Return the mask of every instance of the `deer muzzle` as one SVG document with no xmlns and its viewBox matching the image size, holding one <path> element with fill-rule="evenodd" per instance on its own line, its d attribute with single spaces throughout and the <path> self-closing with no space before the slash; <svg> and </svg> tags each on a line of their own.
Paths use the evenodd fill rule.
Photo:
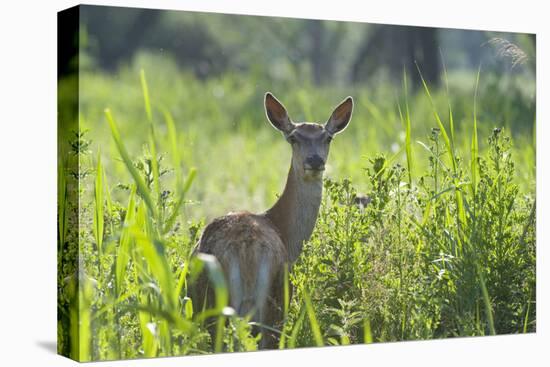
<svg viewBox="0 0 550 367">
<path fill-rule="evenodd" d="M 325 161 L 318 155 L 315 155 L 307 157 L 304 163 L 304 170 L 307 171 L 318 171 L 316 172 L 324 171 L 325 167 Z"/>
</svg>

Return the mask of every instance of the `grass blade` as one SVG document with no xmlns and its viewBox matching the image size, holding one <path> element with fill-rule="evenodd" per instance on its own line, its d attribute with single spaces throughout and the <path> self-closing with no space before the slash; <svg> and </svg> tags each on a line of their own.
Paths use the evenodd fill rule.
<svg viewBox="0 0 550 367">
<path fill-rule="evenodd" d="M 159 166 L 157 158 L 157 154 L 155 138 L 154 133 L 152 127 L 149 136 L 149 141 L 151 158 L 151 167 L 153 175 L 153 189 L 159 203 L 160 203 L 161 199 L 160 177 L 159 170 Z M 162 224 L 162 218 L 159 218 L 159 223 Z M 158 214 L 162 214 L 162 210 L 161 212 Z"/>
<path fill-rule="evenodd" d="M 288 348 L 292 349 L 296 347 L 297 338 L 306 314 L 306 308 L 304 304 L 302 304 L 300 309 L 299 316 L 295 323 L 290 336 L 288 339 Z"/>
<path fill-rule="evenodd" d="M 530 307 L 530 295 L 527 302 L 527 306 L 524 321 L 523 325 L 523 329 L 522 331 L 524 334 L 527 333 L 529 317 Z"/>
<path fill-rule="evenodd" d="M 214 287 L 215 299 L 215 307 L 214 314 L 218 314 L 218 318 L 216 328 L 216 333 L 214 349 L 216 353 L 222 352 L 223 338 L 223 331 L 226 318 L 222 313 L 223 309 L 227 306 L 229 299 L 229 295 L 227 285 L 220 265 L 216 258 L 212 255 L 201 253 L 196 256 L 194 261 L 201 262 L 207 269 L 210 280 Z M 203 313 L 208 314 L 208 311 Z"/>
<path fill-rule="evenodd" d="M 290 293 L 289 276 L 288 265 L 285 265 L 284 269 L 283 284 L 283 319 L 286 324 L 288 317 L 288 313 L 290 302 Z M 281 336 L 279 342 L 279 349 L 284 349 L 285 344 L 286 340 L 286 334 L 281 332 Z"/>
<path fill-rule="evenodd" d="M 478 178 L 478 166 L 477 168 L 479 149 L 478 143 L 477 114 L 477 97 L 478 91 L 481 66 L 479 66 L 477 75 L 474 94 L 473 115 L 473 132 L 471 144 L 471 170 L 472 192 L 475 200 L 476 191 Z"/>
<path fill-rule="evenodd" d="M 448 103 L 449 119 L 450 133 L 451 145 L 454 149 L 455 138 L 454 133 L 454 122 L 451 102 L 450 97 L 449 88 L 448 75 L 446 65 L 443 54 L 441 48 L 439 49 L 443 68 L 443 72 L 445 83 L 445 91 Z"/>
<path fill-rule="evenodd" d="M 130 195 L 127 207 L 125 219 L 121 230 L 119 243 L 115 265 L 115 285 L 117 294 L 121 293 L 123 284 L 125 277 L 124 277 L 127 265 L 130 258 L 131 241 L 129 229 L 133 222 L 135 214 L 135 199 L 136 189 L 133 185 Z"/>
<path fill-rule="evenodd" d="M 364 319 L 363 327 L 364 333 L 363 338 L 364 336 L 364 342 L 365 344 L 369 344 L 373 342 L 372 334 L 371 329 L 370 322 L 368 318 Z"/>
<path fill-rule="evenodd" d="M 134 165 L 122 140 L 116 124 L 109 109 L 105 109 L 105 114 L 111 130 L 112 135 L 122 159 L 125 165 L 135 182 L 137 187 L 137 191 L 144 200 L 149 210 L 156 219 L 157 217 L 157 211 L 146 184 Z"/>
<path fill-rule="evenodd" d="M 114 213 L 113 202 L 111 196 L 110 188 L 107 180 L 107 176 L 105 172 L 105 170 L 103 170 L 103 184 L 105 192 L 105 199 L 107 211 L 107 214 L 109 218 L 113 218 Z M 112 235 L 114 232 L 113 224 L 113 220 L 111 220 L 110 223 L 110 234 Z"/>
<path fill-rule="evenodd" d="M 283 293 L 284 291 L 283 298 L 283 319 L 286 320 L 288 316 L 288 313 L 290 301 L 290 285 L 289 274 L 288 265 L 285 265 L 284 270 L 284 276 L 283 280 L 284 284 Z"/>
<path fill-rule="evenodd" d="M 311 328 L 315 342 L 317 346 L 323 346 L 324 344 L 321 331 L 315 315 L 314 309 L 312 304 L 308 293 L 304 289 L 304 297 L 307 313 L 310 323 Z"/>
<path fill-rule="evenodd" d="M 103 248 L 102 247 L 103 243 L 104 227 L 104 209 L 103 190 L 104 192 L 103 183 L 103 179 L 104 175 L 102 166 L 101 161 L 101 156 L 99 152 L 98 153 L 97 158 L 96 175 L 94 187 L 95 208 L 94 213 L 94 222 L 93 231 L 98 249 L 100 259 L 103 252 Z"/>
<path fill-rule="evenodd" d="M 191 261 L 202 263 L 202 266 L 206 268 L 210 280 L 214 287 L 216 301 L 215 302 L 216 311 L 221 312 L 227 305 L 229 300 L 229 296 L 225 279 L 221 266 L 216 258 L 212 255 L 200 253 Z"/>
<path fill-rule="evenodd" d="M 140 69 L 140 80 L 143 94 L 144 102 L 145 109 L 148 121 L 152 123 L 152 112 L 150 104 L 149 92 L 144 69 Z"/>
<path fill-rule="evenodd" d="M 407 166 L 409 183 L 409 187 L 412 187 L 412 179 L 413 161 L 411 143 L 411 128 L 410 115 L 408 101 L 408 96 L 407 77 L 405 67 L 403 70 L 403 88 L 405 100 L 405 113 L 404 117 L 399 102 L 398 105 L 398 110 L 401 122 L 404 126 L 405 130 L 405 147 L 407 162 Z"/>
<path fill-rule="evenodd" d="M 136 224 L 140 222 L 149 222 L 150 218 L 146 216 L 144 207 L 140 207 L 141 210 L 138 210 L 136 222 L 131 228 L 132 235 L 136 242 L 142 256 L 148 265 L 151 275 L 158 281 L 163 299 L 170 310 L 176 309 L 173 294 L 176 288 L 172 272 L 164 251 L 164 247 L 160 241 L 156 239 L 149 233 L 144 232 L 143 227 Z M 151 228 L 152 224 L 148 223 L 146 228 Z M 142 201 L 141 206 L 144 206 Z"/>
<path fill-rule="evenodd" d="M 179 194 L 178 200 L 175 205 L 171 214 L 165 223 L 164 230 L 163 228 L 163 233 L 167 233 L 173 226 L 178 215 L 179 215 L 179 211 L 184 202 L 184 199 L 186 194 L 195 178 L 196 174 L 196 168 L 191 168 L 186 180 Z"/>
<path fill-rule="evenodd" d="M 174 302 L 177 304 L 178 299 L 187 281 L 187 276 L 189 269 L 190 258 L 189 260 L 188 258 L 185 262 L 179 277 L 174 296 L 175 297 Z M 190 298 L 186 303 L 190 303 L 191 302 Z M 192 303 L 191 305 L 191 315 L 192 313 Z M 186 312 L 187 310 L 187 304 L 186 306 Z"/>
<path fill-rule="evenodd" d="M 478 278 L 480 282 L 480 286 L 482 291 L 483 300 L 485 305 L 487 318 L 488 320 L 489 328 L 491 335 L 496 335 L 495 326 L 494 328 L 493 312 L 491 302 L 488 293 L 484 277 L 482 271 L 481 267 L 476 260 L 477 274 L 478 272 Z"/>
<path fill-rule="evenodd" d="M 173 159 L 173 165 L 175 170 L 178 188 L 181 184 L 181 171 L 179 151 L 178 143 L 177 138 L 177 132 L 174 121 L 171 114 L 167 110 L 163 110 L 164 117 L 167 128 L 168 136 L 170 143 L 172 159 Z"/>
<path fill-rule="evenodd" d="M 435 119 L 437 123 L 442 135 L 446 146 L 448 151 L 449 158 L 453 167 L 453 171 L 455 174 L 457 169 L 456 165 L 456 161 L 452 145 L 444 125 L 441 120 L 436 108 L 428 86 L 419 68 L 418 64 L 416 64 L 417 69 L 421 79 L 425 93 L 429 100 L 432 108 L 432 112 Z"/>
<path fill-rule="evenodd" d="M 153 177 L 153 188 L 159 202 L 161 197 L 159 167 L 157 157 L 156 140 L 156 136 L 150 101 L 149 92 L 148 86 L 144 69 L 140 69 L 140 79 L 143 95 L 146 114 L 150 127 L 149 140 L 151 159 L 151 166 Z M 162 223 L 162 218 L 160 218 L 159 222 Z"/>
</svg>

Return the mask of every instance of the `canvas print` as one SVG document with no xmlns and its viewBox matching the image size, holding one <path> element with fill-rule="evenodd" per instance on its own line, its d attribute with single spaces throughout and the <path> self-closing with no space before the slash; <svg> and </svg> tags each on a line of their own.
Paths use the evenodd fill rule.
<svg viewBox="0 0 550 367">
<path fill-rule="evenodd" d="M 221 353 L 528 333 L 536 332 L 536 193 L 536 35 L 530 34 L 256 16 L 100 6 L 76 6 L 58 14 L 58 354 L 80 361 L 93 361 Z"/>
</svg>

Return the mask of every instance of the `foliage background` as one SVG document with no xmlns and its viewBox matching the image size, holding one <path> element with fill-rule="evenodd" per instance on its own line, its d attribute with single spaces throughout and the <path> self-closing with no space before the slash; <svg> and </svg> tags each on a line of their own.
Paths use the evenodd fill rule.
<svg viewBox="0 0 550 367">
<path fill-rule="evenodd" d="M 305 20 L 93 7 L 83 7 L 78 53 L 80 69 L 79 123 L 85 134 L 75 137 L 81 172 L 89 172 L 81 178 L 79 223 L 90 231 L 66 236 L 80 239 L 84 273 L 79 292 L 90 303 L 89 333 L 79 338 L 90 347 L 74 355 L 86 360 L 208 352 L 216 349 L 203 329 L 178 326 L 150 309 L 165 310 L 165 304 L 154 304 L 154 292 L 166 293 L 150 263 L 133 278 L 117 271 L 130 198 L 143 199 L 132 194 L 133 179 L 105 120 L 104 109 L 109 107 L 116 119 L 120 137 L 151 192 L 163 187 L 153 205 L 173 210 L 183 179 L 193 166 L 198 169 L 174 228 L 160 236 L 144 228 L 160 226 L 158 218 L 147 224 L 147 207 L 137 208 L 135 225 L 154 243 L 158 240 L 169 247 L 161 253 L 174 277 L 179 279 L 188 260 L 188 251 L 204 223 L 232 209 L 263 210 L 273 203 L 284 184 L 290 153 L 283 140 L 265 121 L 261 96 L 269 89 L 285 102 L 293 119 L 324 122 L 334 105 L 347 95 L 354 95 L 356 107 L 352 124 L 333 144 L 327 173 L 331 180 L 318 228 L 291 280 L 298 290 L 288 308 L 288 347 L 336 343 L 380 341 L 534 331 L 534 211 L 535 153 L 534 147 L 535 101 L 534 39 L 531 35 L 419 28 Z M 491 191 L 482 199 L 472 191 L 466 201 L 488 215 L 480 219 L 468 212 L 463 223 L 449 220 L 460 212 L 454 190 L 471 181 L 472 141 L 477 133 L 478 155 L 487 159 L 472 170 L 479 173 L 479 190 L 496 182 L 505 193 Z M 225 350 L 254 350 L 255 342 L 240 320 L 234 319 L 238 345 L 224 340 Z M 375 200 L 365 213 L 343 203 L 358 190 Z M 325 233 L 340 217 L 358 225 L 354 239 L 345 234 Z M 401 215 L 424 219 L 436 241 L 427 240 L 417 224 L 394 221 Z M 457 237 L 468 238 L 476 250 L 473 258 L 454 251 Z M 450 129 L 449 103 L 452 107 L 453 149 L 446 149 L 440 130 Z M 71 355 L 71 332 L 61 327 L 61 351 Z M 180 315 L 188 304 L 184 286 L 172 311 Z M 489 228 L 500 220 L 507 237 L 489 238 Z M 163 157 L 155 180 L 152 147 Z M 140 71 L 145 69 L 150 101 L 145 100 Z M 425 92 L 417 65 L 429 86 L 433 105 Z M 514 210 L 505 213 L 499 205 L 508 197 Z M 333 250 L 348 257 L 327 264 Z M 495 138 L 495 126 L 514 139 Z M 384 218 L 400 225 L 383 228 L 378 225 Z M 60 270 L 61 285 L 74 269 Z M 433 115 L 439 111 L 446 129 L 441 129 Z M 167 116 L 172 116 L 177 134 L 171 134 Z M 475 230 L 478 220 L 488 221 L 484 231 Z M 329 287 L 349 282 L 353 285 L 342 290 Z M 478 65 L 482 67 L 474 105 Z M 371 239 L 369 247 L 360 247 L 365 235 Z M 326 266 L 338 278 L 326 279 Z M 483 277 L 487 278 L 489 292 L 483 292 Z M 150 136 L 151 124 L 156 127 L 152 145 Z M 434 176 L 440 169 L 440 189 Z M 456 159 L 460 170 L 449 169 Z M 455 184 L 449 195 L 440 193 Z M 107 327 L 118 319 L 114 332 Z M 134 232 L 131 248 L 139 242 Z M 446 266 L 456 261 L 456 272 Z M 106 206 L 99 217 L 97 208 Z"/>
</svg>

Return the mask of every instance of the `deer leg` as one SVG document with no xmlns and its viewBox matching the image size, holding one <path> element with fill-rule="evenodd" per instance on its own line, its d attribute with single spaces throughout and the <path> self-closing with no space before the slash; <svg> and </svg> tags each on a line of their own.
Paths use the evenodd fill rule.
<svg viewBox="0 0 550 367">
<path fill-rule="evenodd" d="M 229 281 L 230 302 L 230 306 L 238 313 L 240 310 L 243 300 L 243 294 L 241 274 L 240 264 L 235 256 L 231 256 L 229 263 L 228 275 Z"/>
<path fill-rule="evenodd" d="M 270 307 L 268 307 L 268 302 L 269 292 L 271 288 L 271 276 L 272 266 L 270 256 L 267 254 L 263 254 L 259 263 L 258 275 L 256 283 L 256 288 L 255 295 L 256 293 L 255 307 L 257 311 L 257 320 L 262 325 L 273 327 L 272 323 L 270 321 L 273 315 L 270 315 Z M 273 348 L 272 344 L 272 340 L 275 337 L 272 331 L 262 326 L 262 334 L 263 334 L 260 345 L 261 349 L 269 348 Z"/>
</svg>

